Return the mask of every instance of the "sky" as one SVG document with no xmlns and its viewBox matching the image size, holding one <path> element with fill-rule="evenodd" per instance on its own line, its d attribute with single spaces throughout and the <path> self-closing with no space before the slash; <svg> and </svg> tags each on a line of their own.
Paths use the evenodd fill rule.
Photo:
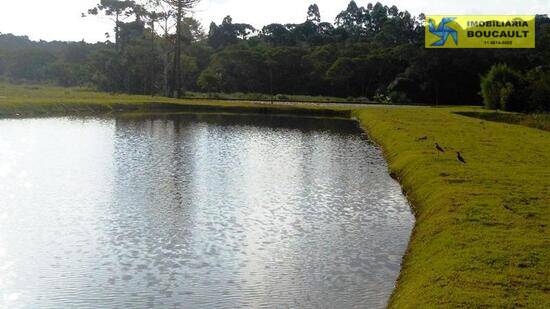
<svg viewBox="0 0 550 309">
<path fill-rule="evenodd" d="M 88 42 L 105 41 L 105 32 L 112 32 L 113 24 L 107 19 L 94 17 L 82 18 L 81 13 L 94 6 L 100 0 L 20 0 L 16 1 L 6 0 L 0 0 L 0 32 L 21 35 L 27 35 L 34 40 L 48 40 L 77 41 L 84 40 Z M 248 23 L 258 28 L 271 23 L 295 23 L 304 22 L 308 5 L 315 3 L 319 5 L 323 21 L 333 22 L 336 15 L 347 7 L 349 0 L 202 0 L 192 15 L 201 21 L 206 31 L 211 20 L 219 24 L 224 16 L 232 15 L 234 22 Z M 453 1 L 431 0 L 380 0 L 384 4 L 389 6 L 395 5 L 402 10 L 407 10 L 414 15 L 421 13 L 437 15 L 482 14 L 486 15 L 513 14 L 550 14 L 550 0 L 469 0 Z M 377 1 L 357 0 L 358 5 L 365 6 L 370 2 Z"/>
</svg>

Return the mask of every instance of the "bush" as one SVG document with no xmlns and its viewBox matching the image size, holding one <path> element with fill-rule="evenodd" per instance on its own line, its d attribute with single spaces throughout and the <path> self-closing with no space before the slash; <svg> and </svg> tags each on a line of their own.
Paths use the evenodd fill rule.
<svg viewBox="0 0 550 309">
<path fill-rule="evenodd" d="M 378 93 L 374 96 L 373 100 L 377 103 L 384 104 L 392 104 L 391 97 L 390 97 L 382 93 Z"/>
<path fill-rule="evenodd" d="M 271 96 L 266 95 L 259 93 L 248 93 L 245 95 L 242 96 L 247 100 L 264 101 L 270 100 L 271 98 Z"/>
<path fill-rule="evenodd" d="M 493 66 L 487 75 L 481 77 L 481 94 L 482 94 L 485 106 L 490 109 L 499 109 L 507 111 L 528 111 L 529 107 L 526 103 L 527 99 L 525 95 L 525 91 L 526 83 L 524 77 L 518 72 L 512 69 L 505 64 L 499 64 Z"/>
<path fill-rule="evenodd" d="M 289 97 L 285 95 L 281 94 L 277 94 L 275 97 L 276 100 L 279 101 L 290 101 Z"/>
<path fill-rule="evenodd" d="M 218 93 L 209 92 L 207 98 L 210 99 L 222 99 L 222 96 Z"/>
<path fill-rule="evenodd" d="M 405 104 L 410 103 L 410 101 L 405 92 L 399 91 L 393 91 L 389 93 L 389 96 L 392 102 L 394 102 L 398 104 Z"/>
</svg>

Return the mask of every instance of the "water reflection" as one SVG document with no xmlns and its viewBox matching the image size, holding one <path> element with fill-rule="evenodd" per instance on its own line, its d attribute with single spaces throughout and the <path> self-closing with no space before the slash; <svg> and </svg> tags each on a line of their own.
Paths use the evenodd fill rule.
<svg viewBox="0 0 550 309">
<path fill-rule="evenodd" d="M 185 115 L 160 115 L 137 118 L 0 120 L 0 194 L 7 197 L 0 210 L 0 305 L 49 308 L 62 307 L 222 307 L 283 307 L 326 308 L 384 307 L 399 271 L 399 264 L 412 227 L 412 216 L 398 185 L 387 175 L 387 168 L 379 151 L 362 136 L 355 123 L 345 120 L 259 116 Z"/>
</svg>

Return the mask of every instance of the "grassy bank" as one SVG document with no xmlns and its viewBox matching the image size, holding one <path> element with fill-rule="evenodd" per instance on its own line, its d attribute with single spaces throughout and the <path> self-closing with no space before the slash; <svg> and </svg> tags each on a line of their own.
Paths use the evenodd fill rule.
<svg viewBox="0 0 550 309">
<path fill-rule="evenodd" d="M 392 297 L 391 308 L 456 307 L 515 307 L 548 308 L 550 304 L 550 160 L 550 133 L 521 126 L 490 122 L 455 114 L 460 108 L 418 108 L 413 110 L 378 108 L 371 108 L 354 112 L 370 135 L 384 147 L 393 174 L 399 178 L 413 205 L 417 222 L 396 291 Z M 447 148 L 446 155 L 437 156 L 434 146 L 435 141 Z M 461 151 L 468 163 L 462 166 L 456 159 L 455 151 Z"/>
<path fill-rule="evenodd" d="M 550 166 L 550 133 L 523 126 L 494 122 L 462 115 L 456 113 L 480 113 L 479 108 L 409 108 L 365 107 L 352 112 L 371 136 L 384 148 L 392 173 L 400 180 L 414 207 L 417 223 L 403 267 L 402 273 L 389 306 L 397 308 L 482 307 L 550 307 Z M 187 101 L 143 96 L 113 95 L 84 90 L 47 87 L 0 85 L 0 114 L 10 117 L 17 114 L 28 115 L 74 112 L 115 112 L 119 110 L 146 110 L 151 107 L 172 106 L 206 106 L 210 109 L 282 109 L 290 112 L 316 110 L 347 110 L 343 107 L 311 105 L 259 105 L 248 102 L 200 100 Z M 447 154 L 437 156 L 434 146 L 436 141 L 447 149 Z M 456 161 L 454 151 L 461 151 L 468 164 L 462 165 Z"/>
<path fill-rule="evenodd" d="M 196 110 L 207 106 L 211 111 L 217 109 L 233 109 L 238 112 L 242 107 L 249 111 L 261 112 L 267 109 L 278 111 L 298 113 L 312 109 L 330 111 L 343 111 L 347 109 L 335 107 L 327 108 L 320 106 L 307 105 L 308 106 L 279 103 L 260 105 L 252 101 L 197 99 L 175 99 L 163 97 L 104 93 L 80 88 L 66 88 L 46 86 L 20 85 L 15 85 L 0 83 L 0 117 L 55 115 L 64 114 L 79 114 L 158 110 L 180 110 L 191 107 Z"/>
</svg>

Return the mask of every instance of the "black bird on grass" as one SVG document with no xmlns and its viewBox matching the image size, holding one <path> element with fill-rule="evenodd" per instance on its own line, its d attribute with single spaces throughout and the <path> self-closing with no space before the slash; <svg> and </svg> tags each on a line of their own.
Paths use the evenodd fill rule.
<svg viewBox="0 0 550 309">
<path fill-rule="evenodd" d="M 438 156 L 439 154 L 440 153 L 445 153 L 445 150 L 437 143 L 436 142 L 435 147 L 438 152 Z"/>
<path fill-rule="evenodd" d="M 457 152 L 457 160 L 462 163 L 465 164 L 466 164 L 466 162 L 464 158 L 462 156 L 460 152 Z"/>
</svg>

